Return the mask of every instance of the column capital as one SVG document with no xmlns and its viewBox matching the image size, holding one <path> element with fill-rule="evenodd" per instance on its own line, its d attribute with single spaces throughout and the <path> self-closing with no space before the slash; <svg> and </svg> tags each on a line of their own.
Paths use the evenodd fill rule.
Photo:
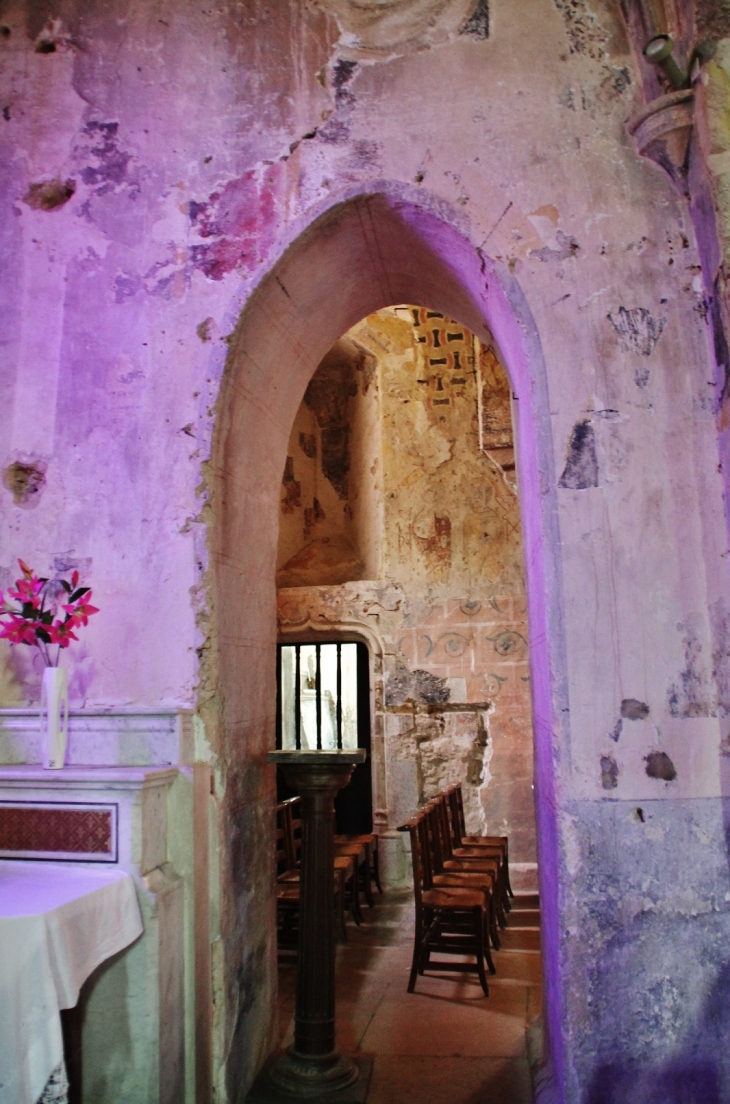
<svg viewBox="0 0 730 1104">
<path fill-rule="evenodd" d="M 313 796 L 317 794 L 335 793 L 345 786 L 349 780 L 356 765 L 365 762 L 366 756 L 365 748 L 320 751 L 314 750 L 296 750 L 274 751 L 268 753 L 267 760 L 281 767 L 288 784 L 302 795 Z"/>
</svg>

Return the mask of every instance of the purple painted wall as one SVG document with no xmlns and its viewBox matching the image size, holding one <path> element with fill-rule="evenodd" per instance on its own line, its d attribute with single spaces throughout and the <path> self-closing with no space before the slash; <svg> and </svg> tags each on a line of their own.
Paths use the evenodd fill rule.
<svg viewBox="0 0 730 1104">
<path fill-rule="evenodd" d="M 489 21 L 472 22 L 468 0 L 405 2 L 397 30 L 375 0 L 223 4 L 9 1 L 0 13 L 0 423 L 1 467 L 0 587 L 12 578 L 17 555 L 46 571 L 77 565 L 102 610 L 65 658 L 76 705 L 192 705 L 196 710 L 195 758 L 213 767 L 215 861 L 201 900 L 210 898 L 214 1077 L 218 1099 L 241 1100 L 273 1037 L 272 877 L 262 850 L 274 787 L 264 756 L 273 741 L 274 572 L 278 493 L 289 430 L 311 373 L 334 340 L 370 310 L 401 301 L 428 303 L 478 332 L 487 320 L 518 393 L 520 471 L 530 604 L 538 809 L 554 1100 L 611 1104 L 730 1096 L 726 1049 L 730 881 L 724 832 L 729 697 L 727 539 L 713 397 L 715 364 L 703 315 L 715 260 L 700 187 L 695 188 L 695 223 L 667 177 L 633 150 L 623 124 L 643 102 L 642 82 L 618 8 L 607 0 L 524 0 L 490 5 Z M 37 701 L 40 672 L 27 653 L 0 652 L 0 704 Z"/>
</svg>

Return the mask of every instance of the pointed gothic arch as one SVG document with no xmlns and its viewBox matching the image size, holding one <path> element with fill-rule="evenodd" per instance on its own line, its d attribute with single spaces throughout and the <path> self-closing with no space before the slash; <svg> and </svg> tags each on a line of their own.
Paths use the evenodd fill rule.
<svg viewBox="0 0 730 1104">
<path fill-rule="evenodd" d="M 309 224 L 263 276 L 245 304 L 232 339 L 219 399 L 209 481 L 210 513 L 209 547 L 214 648 L 205 673 L 208 701 L 205 712 L 225 781 L 219 807 L 221 965 L 218 983 L 224 1009 L 213 1062 L 223 1068 L 231 1099 L 240 1100 L 271 1043 L 272 984 L 253 983 L 258 976 L 274 977 L 273 894 L 268 853 L 258 842 L 268 830 L 275 789 L 265 755 L 274 742 L 276 616 L 275 574 L 279 491 L 290 429 L 310 377 L 333 343 L 362 317 L 384 307 L 402 302 L 423 303 L 466 325 L 477 337 L 495 342 L 517 398 L 517 453 L 529 618 L 535 760 L 535 786 L 547 1032 L 551 1071 L 559 1099 L 562 1095 L 563 1033 L 558 914 L 560 868 L 556 823 L 554 745 L 564 721 L 564 635 L 553 451 L 545 370 L 537 328 L 517 281 L 471 242 L 453 212 L 416 194 L 383 185 L 334 205 Z"/>
</svg>

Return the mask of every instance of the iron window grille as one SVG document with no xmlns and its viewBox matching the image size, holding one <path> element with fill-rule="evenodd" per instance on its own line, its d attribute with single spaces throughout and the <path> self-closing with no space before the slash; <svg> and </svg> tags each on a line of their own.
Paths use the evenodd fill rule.
<svg viewBox="0 0 730 1104">
<path fill-rule="evenodd" d="M 361 644 L 346 642 L 279 644 L 277 690 L 277 747 L 286 750 L 320 750 L 356 748 L 360 746 L 359 735 L 359 665 L 362 661 L 361 652 L 367 652 Z"/>
</svg>

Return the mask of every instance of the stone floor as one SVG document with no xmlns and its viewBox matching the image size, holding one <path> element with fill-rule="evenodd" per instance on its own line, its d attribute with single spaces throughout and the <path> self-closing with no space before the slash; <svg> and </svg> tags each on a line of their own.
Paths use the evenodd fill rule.
<svg viewBox="0 0 730 1104">
<path fill-rule="evenodd" d="M 372 910 L 365 909 L 364 924 L 358 929 L 348 925 L 349 943 L 338 948 L 337 1001 L 338 1045 L 350 1054 L 361 1052 L 375 1056 L 367 1104 L 491 1104 L 531 1104 L 530 1064 L 535 1061 L 539 1030 L 535 1022 L 541 1011 L 541 986 L 538 901 L 534 895 L 518 895 L 500 952 L 493 953 L 497 974 L 489 978 L 490 996 L 485 998 L 475 976 L 440 974 L 418 978 L 415 994 L 406 993 L 412 951 L 413 909 L 411 891 L 389 890 Z M 279 1012 L 283 1046 L 292 1040 L 295 966 L 281 963 Z"/>
</svg>

